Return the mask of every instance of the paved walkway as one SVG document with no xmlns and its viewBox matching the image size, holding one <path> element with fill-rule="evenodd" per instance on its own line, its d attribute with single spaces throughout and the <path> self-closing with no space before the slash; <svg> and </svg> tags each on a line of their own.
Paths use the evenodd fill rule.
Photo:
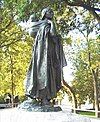
<svg viewBox="0 0 100 122">
<path fill-rule="evenodd" d="M 28 112 L 16 109 L 2 109 L 4 110 L 0 110 L 0 122 L 100 122 L 100 119 L 90 118 L 75 114 L 71 114 L 73 113 L 67 111 L 57 112 Z"/>
</svg>

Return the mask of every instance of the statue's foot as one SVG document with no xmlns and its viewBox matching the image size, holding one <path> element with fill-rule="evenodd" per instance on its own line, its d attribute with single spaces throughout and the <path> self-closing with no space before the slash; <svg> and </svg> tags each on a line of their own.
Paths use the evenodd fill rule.
<svg viewBox="0 0 100 122">
<path fill-rule="evenodd" d="M 44 106 L 51 106 L 52 105 L 50 101 L 51 100 L 46 99 L 42 99 L 41 101 L 41 105 Z"/>
</svg>

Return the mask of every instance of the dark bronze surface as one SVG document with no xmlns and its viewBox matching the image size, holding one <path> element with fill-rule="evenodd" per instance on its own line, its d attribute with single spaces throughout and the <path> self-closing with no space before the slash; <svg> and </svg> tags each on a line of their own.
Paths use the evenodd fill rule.
<svg viewBox="0 0 100 122">
<path fill-rule="evenodd" d="M 54 14 L 52 10 L 49 8 L 44 8 L 42 12 L 42 19 L 37 21 L 32 20 L 32 17 L 31 19 L 30 34 L 31 36 L 35 35 L 35 41 L 33 49 L 32 56 L 28 70 L 25 82 L 26 91 L 26 95 L 33 99 L 35 98 L 43 100 L 49 100 L 56 97 L 57 96 L 57 92 L 61 89 L 61 81 L 63 78 L 62 70 L 63 66 L 66 66 L 66 62 L 63 51 L 63 47 L 61 43 L 61 37 L 57 34 L 55 26 L 55 24 L 52 19 Z"/>
</svg>

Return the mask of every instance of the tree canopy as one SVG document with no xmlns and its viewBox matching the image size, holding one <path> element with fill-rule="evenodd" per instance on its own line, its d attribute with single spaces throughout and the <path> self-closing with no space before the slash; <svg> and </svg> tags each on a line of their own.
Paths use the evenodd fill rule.
<svg viewBox="0 0 100 122">
<path fill-rule="evenodd" d="M 34 43 L 34 39 L 31 38 L 19 25 L 20 21 L 26 22 L 31 14 L 36 13 L 37 17 L 41 19 L 41 10 L 46 7 L 49 6 L 52 8 L 55 14 L 54 21 L 56 21 L 56 26 L 59 33 L 62 37 L 64 44 L 64 45 L 69 44 L 71 48 L 67 55 L 68 56 L 70 61 L 73 62 L 73 67 L 76 70 L 74 74 L 75 79 L 72 83 L 73 87 L 72 87 L 75 92 L 76 95 L 79 103 L 83 102 L 86 98 L 88 92 L 91 102 L 93 99 L 93 80 L 92 75 L 90 69 L 91 68 L 95 71 L 100 65 L 99 56 L 99 41 L 100 37 L 98 31 L 99 33 L 99 27 L 100 17 L 99 0 L 44 0 L 9 0 L 1 0 L 0 3 L 0 58 L 0 94 L 2 95 L 8 92 L 12 93 L 11 89 L 13 88 L 15 94 L 23 95 L 24 94 L 23 83 L 25 76 L 25 75 L 31 54 L 32 43 Z M 95 35 L 96 38 L 91 38 L 90 39 L 91 35 Z M 89 56 L 92 60 L 89 62 Z M 88 64 L 91 63 L 91 67 L 90 64 Z M 77 37 L 74 36 L 76 35 Z"/>
</svg>

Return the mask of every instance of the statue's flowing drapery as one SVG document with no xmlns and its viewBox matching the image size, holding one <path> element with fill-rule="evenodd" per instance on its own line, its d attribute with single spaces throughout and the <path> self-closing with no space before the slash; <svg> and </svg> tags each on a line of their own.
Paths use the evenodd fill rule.
<svg viewBox="0 0 100 122">
<path fill-rule="evenodd" d="M 52 35 L 52 33 L 50 33 L 50 24 L 46 23 L 48 22 L 44 20 L 41 20 L 33 25 L 32 30 L 34 34 L 34 31 L 38 31 L 36 33 L 35 43 L 33 49 L 32 56 L 29 68 L 27 73 L 26 80 L 26 94 L 27 94 L 34 98 L 38 98 L 43 99 L 41 98 L 45 97 L 49 99 L 56 97 L 57 93 L 61 87 L 61 81 L 63 76 L 62 75 L 62 67 L 66 65 L 66 61 L 63 52 L 63 48 L 61 42 L 60 36 L 56 35 Z"/>
</svg>

